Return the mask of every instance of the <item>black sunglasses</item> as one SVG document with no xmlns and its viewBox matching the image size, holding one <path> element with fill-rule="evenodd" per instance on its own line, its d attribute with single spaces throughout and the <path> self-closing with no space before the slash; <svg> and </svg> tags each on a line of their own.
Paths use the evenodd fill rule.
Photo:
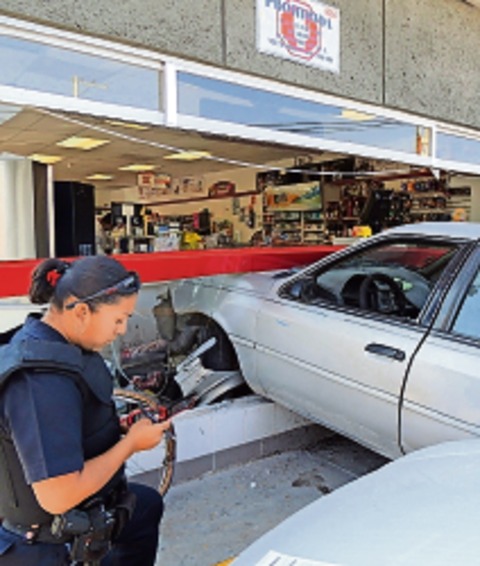
<svg viewBox="0 0 480 566">
<path fill-rule="evenodd" d="M 82 298 L 80 298 L 64 306 L 67 311 L 73 309 L 77 304 L 86 303 L 101 297 L 114 295 L 115 294 L 125 295 L 132 294 L 139 291 L 140 287 L 140 282 L 138 276 L 135 272 L 129 272 L 129 275 L 124 279 L 114 285 Z"/>
</svg>

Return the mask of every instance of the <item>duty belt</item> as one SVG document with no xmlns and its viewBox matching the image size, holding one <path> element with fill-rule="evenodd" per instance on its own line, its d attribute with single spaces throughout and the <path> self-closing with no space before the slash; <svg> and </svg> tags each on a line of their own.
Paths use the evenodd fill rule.
<svg viewBox="0 0 480 566">
<path fill-rule="evenodd" d="M 40 525 L 34 525 L 26 526 L 15 523 L 11 523 L 7 518 L 2 521 L 2 527 L 6 530 L 20 536 L 28 543 L 40 542 L 58 544 L 64 544 L 72 540 L 72 536 L 64 535 L 60 537 L 52 535 L 50 524 Z"/>
<path fill-rule="evenodd" d="M 135 504 L 135 496 L 125 488 L 126 484 L 122 483 L 105 497 L 95 497 L 80 508 L 74 508 L 63 514 L 53 516 L 51 524 L 42 524 L 23 525 L 4 519 L 2 525 L 4 529 L 23 538 L 26 543 L 33 543 L 37 542 L 59 544 L 72 543 L 72 552 L 79 556 L 74 559 L 80 561 L 89 561 L 84 557 L 89 557 L 97 552 L 103 556 L 108 550 L 112 539 L 116 538 L 132 515 Z M 109 505 L 105 504 L 106 500 Z"/>
</svg>

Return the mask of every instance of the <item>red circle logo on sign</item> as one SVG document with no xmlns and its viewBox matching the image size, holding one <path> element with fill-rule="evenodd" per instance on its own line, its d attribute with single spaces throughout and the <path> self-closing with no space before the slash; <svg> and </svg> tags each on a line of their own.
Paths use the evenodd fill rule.
<svg viewBox="0 0 480 566">
<path fill-rule="evenodd" d="M 318 19 L 312 8 L 308 3 L 301 0 L 288 0 L 282 3 L 283 10 L 277 12 L 277 33 L 288 52 L 295 56 L 308 60 L 313 58 L 320 50 L 322 46 L 321 41 L 321 26 L 316 20 Z"/>
</svg>

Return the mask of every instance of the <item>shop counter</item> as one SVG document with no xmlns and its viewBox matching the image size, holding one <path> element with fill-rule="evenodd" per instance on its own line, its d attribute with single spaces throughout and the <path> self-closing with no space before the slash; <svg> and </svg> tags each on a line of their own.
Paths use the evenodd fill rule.
<svg viewBox="0 0 480 566">
<path fill-rule="evenodd" d="M 122 254 L 113 256 L 124 264 L 127 269 L 138 271 L 142 282 L 146 283 L 210 275 L 281 269 L 310 264 L 339 249 L 344 246 L 323 245 L 319 246 L 271 248 L 230 248 L 206 250 L 193 250 L 132 254 Z M 0 261 L 0 298 L 27 295 L 32 271 L 43 259 L 17 261 Z"/>
</svg>

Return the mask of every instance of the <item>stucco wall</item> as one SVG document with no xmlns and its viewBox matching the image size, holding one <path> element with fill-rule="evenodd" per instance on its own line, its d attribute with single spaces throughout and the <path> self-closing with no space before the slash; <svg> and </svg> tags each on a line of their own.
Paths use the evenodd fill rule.
<svg viewBox="0 0 480 566">
<path fill-rule="evenodd" d="M 255 0 L 102 0 L 0 0 L 0 12 L 59 26 L 77 31 L 146 46 L 164 52 L 319 90 L 325 92 L 392 107 L 447 121 L 480 128 L 480 76 L 478 58 L 480 43 L 480 10 L 457 0 L 331 0 L 324 2 L 340 9 L 341 21 L 340 74 L 326 72 L 256 52 L 255 44 Z"/>
<path fill-rule="evenodd" d="M 341 31 L 340 36 L 340 74 L 324 71 L 264 54 L 257 53 L 255 43 L 255 0 L 226 0 L 226 63 L 229 67 L 270 77 L 295 84 L 348 97 L 361 99 L 376 103 L 382 103 L 382 0 L 338 0 L 324 3 L 337 6 L 340 10 Z"/>
<path fill-rule="evenodd" d="M 222 2 L 218 0 L 0 0 L 0 11 L 12 16 L 23 17 L 46 24 L 53 24 L 65 29 L 145 46 L 164 52 L 219 65 L 223 64 Z"/>
<path fill-rule="evenodd" d="M 385 104 L 418 113 L 480 128 L 480 10 L 458 0 L 386 0 L 387 7 L 385 15 L 386 28 L 385 55 Z"/>
</svg>

